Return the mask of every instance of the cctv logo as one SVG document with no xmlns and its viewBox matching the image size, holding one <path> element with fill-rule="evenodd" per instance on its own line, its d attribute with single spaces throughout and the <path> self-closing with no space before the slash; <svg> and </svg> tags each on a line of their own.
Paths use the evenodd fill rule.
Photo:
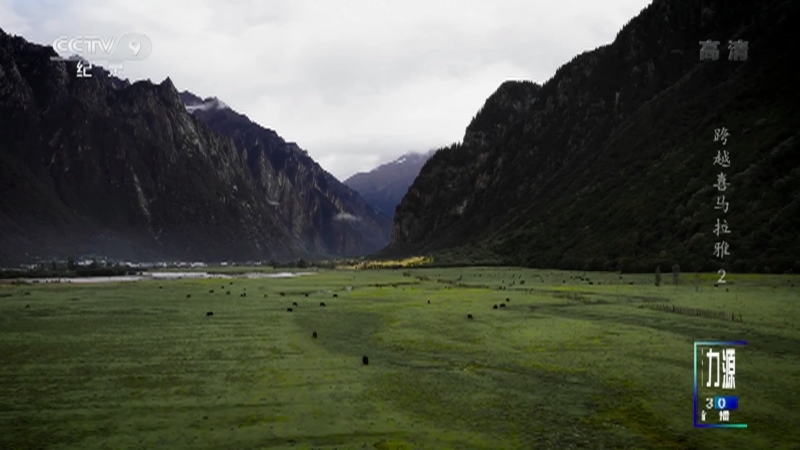
<svg viewBox="0 0 800 450">
<path fill-rule="evenodd" d="M 84 55 L 88 54 L 93 55 L 97 54 L 99 49 L 105 54 L 110 56 L 115 39 L 113 37 L 106 39 L 94 36 L 79 36 L 71 38 L 63 36 L 56 39 L 53 44 L 53 48 L 60 54 L 68 53 L 73 54 Z"/>
<path fill-rule="evenodd" d="M 118 39 L 114 37 L 105 38 L 98 36 L 76 36 L 72 37 L 64 36 L 58 37 L 53 43 L 53 48 L 61 56 L 50 59 L 64 61 L 74 56 L 83 57 L 90 57 L 94 60 L 116 61 L 141 60 L 147 58 L 152 50 L 152 41 L 144 34 L 126 34 Z"/>
</svg>

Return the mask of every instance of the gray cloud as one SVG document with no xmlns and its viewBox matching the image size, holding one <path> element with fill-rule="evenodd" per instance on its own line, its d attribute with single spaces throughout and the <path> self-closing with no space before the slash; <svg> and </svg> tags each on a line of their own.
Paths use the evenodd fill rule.
<svg viewBox="0 0 800 450">
<path fill-rule="evenodd" d="M 153 52 L 146 61 L 126 63 L 122 76 L 134 80 L 148 78 L 158 83 L 169 75 L 179 89 L 187 89 L 203 97 L 215 96 L 257 122 L 305 148 L 313 158 L 340 180 L 411 151 L 421 152 L 461 140 L 466 125 L 487 98 L 505 79 L 525 79 L 543 83 L 563 64 L 577 54 L 612 41 L 622 25 L 650 2 L 645 0 L 578 1 L 508 0 L 479 1 L 407 0 L 403 2 L 383 0 L 270 0 L 191 1 L 187 0 L 105 0 L 101 3 L 88 0 L 0 0 L 0 28 L 46 46 L 60 35 L 120 36 L 132 32 L 148 34 L 153 43 Z"/>
</svg>

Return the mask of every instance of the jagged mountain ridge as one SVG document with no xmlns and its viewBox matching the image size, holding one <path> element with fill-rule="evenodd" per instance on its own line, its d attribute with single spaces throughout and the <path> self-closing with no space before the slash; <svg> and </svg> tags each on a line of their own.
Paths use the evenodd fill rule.
<svg viewBox="0 0 800 450">
<path fill-rule="evenodd" d="M 355 191 L 340 182 L 318 164 L 294 142 L 285 142 L 275 131 L 263 127 L 251 121 L 248 117 L 233 110 L 215 97 L 203 99 L 185 90 L 179 95 L 187 110 L 217 133 L 231 138 L 240 151 L 259 192 L 279 213 L 285 227 L 297 238 L 318 248 L 336 249 L 336 254 L 353 255 L 365 251 L 377 251 L 389 242 L 391 221 L 372 207 Z M 349 236 L 349 241 L 343 242 L 342 236 Z"/>
<path fill-rule="evenodd" d="M 798 88 L 792 77 L 793 44 L 797 44 L 798 4 L 788 2 L 654 1 L 622 29 L 612 44 L 581 54 L 560 68 L 546 84 L 504 82 L 468 126 L 463 141 L 441 150 L 426 164 L 397 209 L 390 248 L 384 254 L 432 253 L 475 257 L 512 264 L 568 269 L 649 271 L 678 262 L 684 270 L 799 271 L 800 183 Z M 721 145 L 712 141 L 714 129 L 726 127 L 732 135 L 725 148 L 731 153 L 729 211 L 724 217 L 714 207 L 718 192 L 713 188 L 719 168 L 712 162 Z M 730 224 L 731 255 L 720 261 L 714 254 L 714 226 L 719 216 Z M 739 39 L 749 41 L 749 58 L 747 62 L 727 61 L 726 41 Z M 699 61 L 699 41 L 721 40 L 719 61 Z"/>
<path fill-rule="evenodd" d="M 435 152 L 434 149 L 424 153 L 407 153 L 393 161 L 379 166 L 367 172 L 359 172 L 346 179 L 343 183 L 359 193 L 365 200 L 389 218 L 393 218 L 396 207 L 402 199 L 426 162 Z"/>
<path fill-rule="evenodd" d="M 0 118 L 0 228 L 0 259 L 16 262 L 33 258 L 93 254 L 129 259 L 284 259 L 307 255 L 368 253 L 380 247 L 380 229 L 389 223 L 380 215 L 362 207 L 365 202 L 347 188 L 329 191 L 340 214 L 362 215 L 359 223 L 344 221 L 328 230 L 328 216 L 317 213 L 321 209 L 332 215 L 330 200 L 321 208 L 318 196 L 283 196 L 284 203 L 293 203 L 294 216 L 288 221 L 262 192 L 265 178 L 255 179 L 250 169 L 255 164 L 279 178 L 285 190 L 302 189 L 290 183 L 295 177 L 279 173 L 292 168 L 288 160 L 281 169 L 272 169 L 267 157 L 238 148 L 234 139 L 220 135 L 187 111 L 170 79 L 157 86 L 145 80 L 131 84 L 111 76 L 99 67 L 92 69 L 93 78 L 76 78 L 75 62 L 49 61 L 54 49 L 34 44 L 0 30 Z M 305 182 L 335 185 L 330 179 L 309 177 Z M 310 220 L 296 220 L 306 213 L 315 228 L 302 227 Z M 303 223 L 293 228 L 286 224 L 292 221 Z M 341 199 L 332 191 L 347 194 Z"/>
</svg>

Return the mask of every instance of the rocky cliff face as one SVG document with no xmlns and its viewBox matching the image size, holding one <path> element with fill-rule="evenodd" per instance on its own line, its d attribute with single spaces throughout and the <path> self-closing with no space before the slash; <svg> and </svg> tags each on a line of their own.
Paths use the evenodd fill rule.
<svg viewBox="0 0 800 450">
<path fill-rule="evenodd" d="M 678 262 L 684 270 L 782 271 L 799 269 L 800 237 L 800 154 L 798 144 L 800 91 L 792 77 L 793 49 L 797 43 L 798 6 L 789 2 L 772 1 L 756 2 L 686 1 L 655 1 L 622 29 L 612 44 L 580 55 L 560 68 L 541 88 L 533 83 L 508 82 L 501 85 L 469 125 L 462 142 L 439 151 L 429 160 L 397 209 L 389 253 L 454 252 L 490 255 L 508 263 L 572 269 L 645 270 Z M 731 232 L 726 238 L 732 254 L 721 261 L 714 256 L 716 218 L 728 221 Z M 713 186 L 721 170 L 727 174 L 729 210 L 726 215 L 714 209 L 718 191 Z M 750 43 L 748 61 L 728 61 L 727 41 L 741 39 Z M 719 61 L 699 61 L 699 41 L 721 40 Z M 730 151 L 731 167 L 722 169 L 712 163 L 718 149 Z M 714 130 L 724 127 L 732 134 L 725 146 L 713 141 Z"/>
<path fill-rule="evenodd" d="M 356 191 L 369 203 L 389 218 L 393 218 L 396 207 L 402 199 L 426 162 L 436 152 L 434 150 L 424 153 L 409 153 L 389 163 L 381 165 L 370 171 L 358 173 L 345 180 L 344 184 Z"/>
<path fill-rule="evenodd" d="M 215 97 L 200 101 L 198 96 L 188 92 L 183 92 L 179 95 L 189 111 L 217 134 L 228 137 L 233 140 L 253 182 L 257 193 L 281 219 L 282 226 L 293 238 L 302 242 L 313 252 L 338 255 L 356 255 L 379 250 L 387 244 L 390 236 L 391 221 L 371 206 L 356 192 L 325 171 L 296 144 L 284 141 L 275 131 L 259 126 L 243 115 L 232 110 Z"/>
<path fill-rule="evenodd" d="M 364 201 L 329 177 L 297 164 L 313 165 L 307 157 L 288 157 L 276 168 L 263 153 L 238 146 L 236 139 L 218 134 L 188 112 L 169 78 L 157 86 L 149 82 L 126 83 L 95 67 L 92 78 L 76 78 L 75 62 L 51 62 L 52 50 L 0 32 L 0 156 L 0 258 L 7 261 L 94 253 L 112 257 L 142 259 L 281 259 L 316 253 L 364 253 L 380 247 L 381 229 L 386 235 L 386 219 L 364 207 Z M 346 221 L 334 227 L 322 217 L 360 217 L 362 222 Z M 308 193 L 326 191 L 318 197 Z"/>
</svg>

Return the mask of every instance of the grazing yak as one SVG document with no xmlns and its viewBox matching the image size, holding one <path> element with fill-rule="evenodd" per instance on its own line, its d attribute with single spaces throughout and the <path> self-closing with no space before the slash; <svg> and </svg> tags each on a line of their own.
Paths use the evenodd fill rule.
<svg viewBox="0 0 800 450">
<path fill-rule="evenodd" d="M 326 306 L 325 302 L 320 302 L 320 307 L 324 307 Z"/>
<path fill-rule="evenodd" d="M 366 355 L 362 357 L 362 363 L 363 365 L 367 365 L 369 364 L 369 360 L 367 356 Z"/>
<path fill-rule="evenodd" d="M 500 305 L 501 308 L 505 308 L 506 306 L 506 304 L 502 303 Z"/>
<path fill-rule="evenodd" d="M 469 319 L 473 319 L 473 315 L 472 314 L 468 314 L 467 317 Z"/>
<path fill-rule="evenodd" d="M 287 312 L 291 312 L 294 310 L 291 308 L 287 308 Z"/>
<path fill-rule="evenodd" d="M 315 330 L 312 334 L 312 338 L 315 339 L 317 339 L 318 336 L 316 331 Z"/>
<path fill-rule="evenodd" d="M 496 304 L 494 304 L 493 307 L 494 310 L 498 309 L 498 305 Z"/>
<path fill-rule="evenodd" d="M 213 312 L 212 311 L 208 311 L 206 314 L 206 317 L 210 317 L 213 316 Z"/>
<path fill-rule="evenodd" d="M 297 302 L 293 302 L 292 305 L 295 306 L 299 306 Z"/>
<path fill-rule="evenodd" d="M 186 297 L 187 298 L 191 298 L 191 294 L 187 294 Z"/>
</svg>

